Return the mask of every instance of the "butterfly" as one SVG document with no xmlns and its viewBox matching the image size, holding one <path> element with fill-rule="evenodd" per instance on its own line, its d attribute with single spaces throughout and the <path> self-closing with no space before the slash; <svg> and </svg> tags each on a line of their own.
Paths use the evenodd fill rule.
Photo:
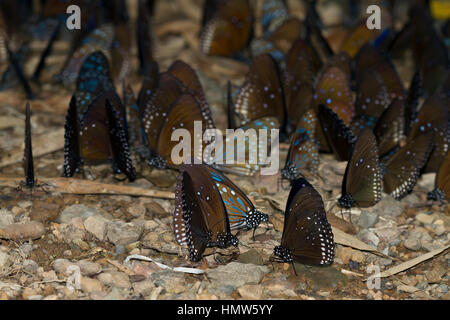
<svg viewBox="0 0 450 320">
<path fill-rule="evenodd" d="M 284 61 L 285 55 L 290 49 L 293 43 L 300 38 L 302 31 L 304 28 L 302 22 L 297 18 L 289 14 L 285 1 L 277 0 L 265 0 L 262 5 L 261 23 L 263 30 L 263 37 L 260 39 L 255 39 L 251 45 L 253 56 L 268 53 L 280 64 L 281 68 L 284 68 Z"/>
<path fill-rule="evenodd" d="M 143 128 L 138 106 L 133 91 L 129 85 L 125 86 L 125 82 L 124 84 L 123 103 L 125 107 L 128 117 L 128 132 L 129 140 L 130 144 L 136 153 L 141 157 L 145 159 L 149 157 L 148 147 L 145 132 Z"/>
<path fill-rule="evenodd" d="M 302 117 L 298 124 L 296 129 L 291 137 L 290 145 L 284 169 L 282 171 L 283 177 L 291 181 L 298 179 L 302 172 L 305 171 L 315 174 L 317 171 L 319 163 L 319 155 L 317 143 L 315 140 L 314 136 L 317 123 L 317 119 L 314 111 L 309 109 Z"/>
<path fill-rule="evenodd" d="M 427 200 L 441 201 L 445 199 L 450 199 L 450 152 L 447 152 L 447 156 L 445 158 L 442 162 L 436 175 L 435 182 L 435 189 L 427 194 Z"/>
<path fill-rule="evenodd" d="M 42 71 L 45 67 L 47 57 L 51 54 L 53 47 L 54 44 L 60 33 L 61 27 L 61 21 L 58 21 L 51 34 L 51 36 L 49 40 L 48 41 L 47 45 L 42 54 L 39 61 L 38 65 L 37 65 L 32 77 L 32 81 L 39 82 L 40 75 Z"/>
<path fill-rule="evenodd" d="M 28 188 L 33 188 L 35 184 L 34 172 L 33 155 L 32 151 L 31 128 L 31 121 L 30 123 L 31 115 L 30 105 L 28 102 L 26 105 L 25 132 L 25 136 L 24 163 L 24 170 L 26 179 L 25 184 Z"/>
<path fill-rule="evenodd" d="M 83 39 L 80 45 L 72 55 L 61 73 L 58 77 L 62 81 L 65 86 L 69 86 L 76 81 L 81 68 L 85 60 L 88 56 L 97 51 L 101 51 L 105 54 L 108 54 L 114 39 L 114 27 L 110 24 L 106 24 L 96 29 L 95 29 L 84 38 Z"/>
<path fill-rule="evenodd" d="M 311 44 L 307 41 L 299 38 L 292 46 L 286 56 L 286 66 L 284 74 L 284 89 L 287 113 L 287 129 L 289 133 L 296 127 L 301 117 L 311 105 L 314 93 L 314 79 L 322 66 L 322 62 L 317 52 Z"/>
<path fill-rule="evenodd" d="M 268 54 L 263 54 L 254 58 L 251 66 L 244 83 L 240 89 L 235 101 L 233 108 L 233 113 L 239 118 L 241 126 L 246 124 L 254 120 L 260 119 L 264 117 L 276 117 L 282 130 L 285 126 L 286 116 L 285 103 L 282 83 L 278 66 L 275 60 Z"/>
<path fill-rule="evenodd" d="M 200 81 L 197 75 L 195 70 L 185 62 L 180 60 L 177 60 L 169 67 L 168 72 L 174 76 L 179 80 L 183 87 L 183 88 L 196 97 L 202 108 L 204 118 L 207 120 L 209 127 L 214 127 L 211 111 L 208 104 Z"/>
<path fill-rule="evenodd" d="M 70 177 L 77 172 L 84 163 L 95 164 L 112 161 L 114 171 L 125 173 L 131 182 L 135 179 L 136 173 L 131 160 L 126 129 L 126 119 L 122 117 L 120 110 L 123 110 L 120 99 L 115 92 L 105 92 L 98 96 L 88 107 L 79 122 L 76 97 L 72 97 L 66 117 L 65 128 L 64 165 L 64 171 L 63 176 Z"/>
<path fill-rule="evenodd" d="M 380 165 L 384 183 L 384 190 L 393 197 L 398 200 L 399 200 L 405 196 L 411 191 L 420 175 L 420 172 L 427 161 L 433 146 L 433 132 L 428 132 L 425 134 L 421 135 L 410 141 L 403 147 L 396 152 L 387 162 Z"/>
<path fill-rule="evenodd" d="M 9 43 L 6 38 L 4 43 L 10 65 L 11 67 L 6 70 L 2 78 L 5 78 L 9 74 L 11 74 L 11 69 L 14 70 L 15 74 L 22 86 L 28 99 L 30 100 L 34 99 L 35 95 L 33 92 L 31 87 L 22 70 L 23 56 L 20 56 L 11 50 Z M 5 81 L 2 79 L 3 84 Z"/>
<path fill-rule="evenodd" d="M 111 61 L 113 66 L 116 66 L 112 70 L 112 78 L 120 83 L 124 81 L 127 77 L 131 71 L 132 67 L 131 56 L 131 32 L 130 27 L 125 21 L 115 26 L 115 37 L 112 45 L 111 54 Z"/>
<path fill-rule="evenodd" d="M 382 114 L 378 120 L 373 131 L 377 139 L 379 155 L 381 157 L 387 154 L 399 145 L 404 140 L 405 134 L 405 101 L 396 99 L 391 104 Z"/>
<path fill-rule="evenodd" d="M 138 9 L 139 9 L 137 21 L 137 26 L 136 30 L 137 34 L 137 41 L 138 53 L 140 65 L 140 73 L 144 75 L 148 75 L 154 62 L 153 51 L 153 41 L 151 17 L 145 4 L 142 0 L 138 1 Z"/>
<path fill-rule="evenodd" d="M 238 239 L 230 233 L 230 224 L 226 210 L 220 194 L 216 185 L 207 167 L 203 165 L 182 165 L 178 176 L 175 194 L 175 209 L 173 219 L 173 226 L 176 239 L 180 246 L 188 245 L 189 255 L 190 259 L 195 262 L 200 260 L 206 248 L 216 246 L 220 248 L 225 248 L 232 245 L 238 246 Z"/>
<path fill-rule="evenodd" d="M 405 125 L 404 132 L 406 136 L 409 135 L 413 121 L 417 118 L 417 108 L 419 103 L 419 99 L 421 98 L 423 94 L 422 85 L 422 81 L 421 76 L 419 71 L 417 70 L 414 75 L 409 86 L 408 95 L 405 102 L 405 110 L 404 114 L 405 118 Z"/>
<path fill-rule="evenodd" d="M 283 233 L 280 245 L 274 248 L 274 255 L 278 257 L 285 262 L 297 262 L 314 265 L 330 265 L 334 262 L 335 248 L 335 244 L 332 229 L 327 219 L 322 198 L 318 192 L 313 188 L 309 182 L 302 178 L 294 182 L 287 201 L 285 213 Z"/>
<path fill-rule="evenodd" d="M 235 57 L 241 53 L 248 45 L 253 32 L 253 20 L 251 7 L 249 0 L 212 0 L 205 2 L 203 23 L 200 38 L 200 51 L 206 55 L 216 56 Z"/>
<path fill-rule="evenodd" d="M 77 100 L 77 109 L 81 118 L 86 109 L 95 98 L 103 92 L 114 91 L 114 86 L 110 74 L 108 58 L 100 51 L 96 51 L 87 56 L 80 69 L 76 84 L 76 89 L 74 94 Z"/>
<path fill-rule="evenodd" d="M 340 51 L 346 52 L 352 57 L 356 56 L 356 55 L 362 46 L 377 39 L 380 34 L 380 30 L 376 29 L 371 29 L 367 28 L 366 21 L 364 20 L 357 24 L 348 34 L 345 40 L 341 46 Z"/>
<path fill-rule="evenodd" d="M 221 196 L 227 212 L 231 230 L 243 227 L 250 229 L 256 229 L 261 222 L 268 222 L 268 215 L 257 210 L 248 198 L 236 185 L 221 172 L 208 165 L 204 165 L 209 172 Z"/>
<path fill-rule="evenodd" d="M 347 125 L 349 124 L 354 115 L 353 98 L 350 86 L 350 80 L 345 72 L 336 66 L 332 66 L 325 70 L 322 70 L 315 85 L 315 93 L 313 97 L 313 105 L 317 113 L 318 111 L 319 105 L 324 105 L 328 107 L 337 114 L 340 119 Z M 322 128 L 319 125 L 316 130 L 316 137 L 320 144 L 320 149 L 326 152 L 330 151 L 325 138 Z"/>
<path fill-rule="evenodd" d="M 375 136 L 370 129 L 364 129 L 358 137 L 347 165 L 342 184 L 342 194 L 337 203 L 342 207 L 346 208 L 350 208 L 355 205 L 362 208 L 373 206 L 381 200 L 381 186 L 382 182 L 378 157 L 378 150 Z"/>
<path fill-rule="evenodd" d="M 145 108 L 142 122 L 151 153 L 151 158 L 148 162 L 151 166 L 155 166 L 160 168 L 173 167 L 177 167 L 180 163 L 190 159 L 190 158 L 203 159 L 202 152 L 195 147 L 199 141 L 201 146 L 203 143 L 203 135 L 206 129 L 214 129 L 208 119 L 205 115 L 204 106 L 201 105 L 197 98 L 185 90 L 179 80 L 168 72 L 161 74 L 159 80 L 159 86 L 150 101 Z M 187 130 L 196 141 L 190 141 L 189 146 L 190 154 L 184 154 L 176 160 L 177 164 L 172 161 L 172 149 L 180 143 L 177 141 L 171 141 L 172 133 L 177 129 L 182 129 Z M 201 132 L 194 131 L 196 121 L 201 124 Z"/>
<path fill-rule="evenodd" d="M 356 58 L 356 92 L 355 113 L 358 115 L 368 115 L 377 119 L 390 104 L 395 99 L 403 100 L 406 94 L 401 81 L 391 61 L 387 56 L 371 45 L 365 45 L 360 50 Z"/>
<path fill-rule="evenodd" d="M 217 141 L 214 146 L 214 156 L 211 151 L 206 157 L 206 162 L 223 171 L 239 175 L 248 176 L 253 176 L 259 170 L 265 168 L 273 151 L 271 147 L 278 142 L 278 129 L 279 125 L 278 120 L 274 117 L 262 117 L 264 118 L 254 120 L 226 135 L 225 138 L 226 144 L 224 145 L 221 139 Z M 266 141 L 266 146 L 264 146 L 264 138 Z M 205 153 L 210 150 L 208 148 Z"/>
<path fill-rule="evenodd" d="M 412 140 L 421 135 L 430 131 L 434 133 L 434 148 L 430 156 L 429 160 L 424 169 L 424 173 L 437 172 L 442 161 L 445 157 L 449 148 L 450 135 L 449 122 L 450 121 L 449 114 L 449 109 L 445 102 L 446 100 L 442 99 L 440 95 L 437 92 L 427 99 L 426 99 L 418 113 L 417 117 L 414 121 L 407 140 Z"/>
<path fill-rule="evenodd" d="M 319 105 L 318 117 L 329 146 L 330 146 L 339 161 L 344 161 L 348 160 L 353 149 L 356 139 L 351 129 L 348 127 L 346 125 L 332 109 L 327 107 L 323 105 Z"/>
<path fill-rule="evenodd" d="M 137 105 L 139 109 L 139 118 L 142 119 L 143 114 L 145 107 L 150 101 L 152 97 L 159 85 L 159 66 L 156 61 L 151 64 L 148 71 L 146 76 L 144 76 L 141 88 L 138 95 L 137 101 Z"/>
</svg>

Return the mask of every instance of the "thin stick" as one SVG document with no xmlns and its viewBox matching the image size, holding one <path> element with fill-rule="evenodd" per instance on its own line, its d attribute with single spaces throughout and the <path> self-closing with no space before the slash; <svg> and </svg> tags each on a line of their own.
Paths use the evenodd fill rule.
<svg viewBox="0 0 450 320">
<path fill-rule="evenodd" d="M 167 199 L 174 199 L 175 197 L 173 192 L 166 191 L 145 189 L 123 185 L 117 185 L 101 183 L 93 181 L 69 178 L 40 178 L 38 184 L 46 185 L 45 190 L 48 192 L 58 192 L 66 194 L 93 195 L 126 195 L 138 197 L 145 197 Z M 0 187 L 10 187 L 14 188 L 18 186 L 23 179 L 22 178 L 0 177 Z"/>
</svg>

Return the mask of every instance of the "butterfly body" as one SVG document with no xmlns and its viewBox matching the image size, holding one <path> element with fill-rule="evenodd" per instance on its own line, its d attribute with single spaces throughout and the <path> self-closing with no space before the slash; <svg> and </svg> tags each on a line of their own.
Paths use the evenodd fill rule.
<svg viewBox="0 0 450 320">
<path fill-rule="evenodd" d="M 305 179 L 302 178 L 295 181 L 290 192 L 286 206 L 283 232 L 280 246 L 274 247 L 274 255 L 279 257 L 283 262 L 291 262 L 295 261 L 308 264 L 317 265 L 329 265 L 333 263 L 334 259 L 335 246 L 333 234 L 330 224 L 328 222 L 322 199 L 320 195 Z"/>
</svg>

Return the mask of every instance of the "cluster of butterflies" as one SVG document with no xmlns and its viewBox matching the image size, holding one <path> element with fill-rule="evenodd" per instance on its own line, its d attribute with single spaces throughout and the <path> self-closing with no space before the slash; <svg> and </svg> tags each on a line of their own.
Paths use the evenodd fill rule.
<svg viewBox="0 0 450 320">
<path fill-rule="evenodd" d="M 334 242 L 321 197 L 304 177 L 318 172 L 319 152 L 333 153 L 339 161 L 348 161 L 338 205 L 345 208 L 374 206 L 382 198 L 382 190 L 399 200 L 410 192 L 423 172 L 436 172 L 436 189 L 428 194 L 429 199 L 442 200 L 450 197 L 450 175 L 448 149 L 450 134 L 449 126 L 450 78 L 448 54 L 440 36 L 429 22 L 431 18 L 428 8 L 420 2 L 413 7 L 410 16 L 411 22 L 401 32 L 369 30 L 361 22 L 351 31 L 339 52 L 334 53 L 321 33 L 321 21 L 314 7 L 315 1 L 309 1 L 305 22 L 291 16 L 284 0 L 263 0 L 262 24 L 264 39 L 252 39 L 253 17 L 249 1 L 206 0 L 199 50 L 208 55 L 221 55 L 250 61 L 250 69 L 243 84 L 239 87 L 227 84 L 229 129 L 280 129 L 280 138 L 291 143 L 282 175 L 292 184 L 285 211 L 285 221 L 281 245 L 274 248 L 274 254 L 282 260 L 324 265 L 331 264 L 334 258 Z M 171 153 L 178 142 L 170 140 L 175 129 L 186 129 L 194 136 L 194 121 L 202 122 L 202 138 L 205 130 L 216 128 L 201 84 L 194 69 L 182 61 L 175 61 L 166 72 L 161 72 L 152 54 L 151 6 L 140 0 L 136 31 L 142 86 L 137 98 L 125 81 L 130 71 L 130 50 L 125 17 L 118 15 L 116 21 L 125 21 L 121 30 L 116 24 L 104 23 L 94 28 L 76 44 L 59 78 L 65 84 L 75 83 L 76 88 L 69 105 L 65 125 L 64 176 L 71 177 L 85 165 L 111 161 L 115 173 L 124 173 L 132 182 L 137 174 L 131 157 L 133 153 L 155 168 L 179 170 L 176 191 L 176 205 L 173 224 L 177 243 L 188 246 L 191 261 L 200 260 L 206 248 L 237 246 L 239 241 L 230 231 L 241 228 L 255 229 L 260 223 L 268 220 L 268 216 L 258 211 L 244 193 L 225 176 L 223 172 L 252 176 L 261 168 L 261 164 L 219 164 L 213 159 L 205 159 L 193 145 L 188 158 L 203 159 L 203 164 L 181 165 L 173 162 Z M 405 49 L 413 50 L 417 70 L 407 91 L 404 87 L 390 59 L 390 55 L 401 55 Z M 32 181 L 31 138 L 28 124 L 26 132 L 25 157 L 27 181 Z M 242 147 L 247 155 L 257 148 L 247 137 L 243 144 L 234 149 L 235 153 Z M 261 50 L 249 59 L 245 51 L 250 47 Z M 123 84 L 122 99 L 115 90 L 115 83 Z M 439 71 L 436 77 L 430 76 L 430 68 Z M 406 41 L 410 33 L 414 34 L 414 42 Z M 231 155 L 221 154 L 214 157 L 223 158 Z"/>
</svg>

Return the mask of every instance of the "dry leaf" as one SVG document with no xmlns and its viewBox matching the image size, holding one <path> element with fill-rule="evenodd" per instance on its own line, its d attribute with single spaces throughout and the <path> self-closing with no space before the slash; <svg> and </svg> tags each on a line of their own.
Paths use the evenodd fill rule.
<svg viewBox="0 0 450 320">
<path fill-rule="evenodd" d="M 445 247 L 438 249 L 432 251 L 413 259 L 400 264 L 382 272 L 380 275 L 381 278 L 388 277 L 404 271 L 409 269 L 425 261 L 430 259 L 439 254 L 445 251 L 450 248 L 450 245 L 445 246 Z"/>
</svg>

